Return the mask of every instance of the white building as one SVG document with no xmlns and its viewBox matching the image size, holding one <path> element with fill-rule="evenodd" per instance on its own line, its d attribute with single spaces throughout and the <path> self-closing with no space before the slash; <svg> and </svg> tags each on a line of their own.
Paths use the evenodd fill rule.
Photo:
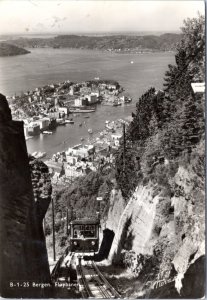
<svg viewBox="0 0 207 300">
<path fill-rule="evenodd" d="M 84 97 L 88 99 L 88 103 L 91 104 L 93 104 L 97 102 L 97 98 L 96 94 L 89 94 L 91 95 L 87 95 Z"/>
<path fill-rule="evenodd" d="M 67 156 L 71 156 L 78 157 L 78 156 L 82 158 L 86 158 L 92 154 L 93 154 L 95 149 L 93 145 L 84 145 L 80 144 L 78 145 L 77 145 L 71 148 L 68 148 L 67 152 L 66 150 L 66 158 L 67 160 Z"/>
<path fill-rule="evenodd" d="M 41 130 L 47 129 L 50 123 L 50 118 L 42 118 L 44 119 L 40 119 L 38 122 Z"/>
<path fill-rule="evenodd" d="M 111 89 L 116 90 L 117 88 L 118 87 L 114 84 L 108 84 L 108 87 L 107 85 L 108 89 Z"/>
<path fill-rule="evenodd" d="M 58 109 L 60 113 L 65 113 L 63 114 L 68 115 L 69 110 L 68 107 L 59 107 Z"/>
<path fill-rule="evenodd" d="M 81 106 L 82 106 L 82 99 L 81 98 L 77 98 L 76 100 L 75 98 L 74 105 L 78 107 Z"/>
</svg>

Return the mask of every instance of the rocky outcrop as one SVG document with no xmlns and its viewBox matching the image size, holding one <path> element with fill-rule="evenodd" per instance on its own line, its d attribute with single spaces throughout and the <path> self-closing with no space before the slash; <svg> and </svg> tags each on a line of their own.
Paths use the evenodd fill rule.
<svg viewBox="0 0 207 300">
<path fill-rule="evenodd" d="M 6 98 L 0 94 L 0 218 L 1 222 L 0 231 L 0 264 L 1 268 L 0 279 L 1 296 L 6 297 L 48 297 L 45 293 L 46 289 L 32 288 L 32 282 L 46 283 L 50 282 L 50 275 L 45 242 L 42 226 L 42 220 L 49 204 L 51 191 L 49 189 L 47 194 L 41 193 L 39 198 L 34 199 L 29 162 L 24 135 L 23 122 L 17 121 L 12 121 L 11 114 Z M 28 281 L 28 288 L 19 288 L 18 285 L 23 284 Z M 45 201 L 42 207 L 41 201 Z"/>
<path fill-rule="evenodd" d="M 141 185 L 138 186 L 132 196 L 126 204 L 120 192 L 113 189 L 110 200 L 110 206 L 105 226 L 109 229 L 114 231 L 115 235 L 113 243 L 107 263 L 121 264 L 130 270 L 134 276 L 143 282 L 143 290 L 150 292 L 150 298 L 197 298 L 204 296 L 204 279 L 205 231 L 204 171 L 204 145 L 200 145 L 192 152 L 191 161 L 185 163 L 181 161 L 175 173 L 169 181 L 170 185 L 167 193 L 165 187 L 149 181 L 145 186 Z M 199 281 L 197 278 L 197 274 L 200 274 Z M 137 297 L 135 293 L 132 297 Z"/>
</svg>

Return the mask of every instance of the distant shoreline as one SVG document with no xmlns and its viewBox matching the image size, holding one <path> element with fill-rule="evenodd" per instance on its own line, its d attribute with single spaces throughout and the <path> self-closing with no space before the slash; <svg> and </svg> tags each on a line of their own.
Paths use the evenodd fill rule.
<svg viewBox="0 0 207 300">
<path fill-rule="evenodd" d="M 158 35 L 113 35 L 97 36 L 75 35 L 59 35 L 52 37 L 48 37 L 46 38 L 42 37 L 36 38 L 32 37 L 26 38 L 22 37 L 9 39 L 9 37 L 5 37 L 6 42 L 18 47 L 27 48 L 60 48 L 85 49 L 90 50 L 94 49 L 103 51 L 116 52 L 132 52 L 139 51 L 137 52 L 169 51 L 175 50 L 177 43 L 179 43 L 182 37 L 182 34 L 168 33 Z"/>
<path fill-rule="evenodd" d="M 127 51 L 121 50 L 123 51 L 113 50 L 110 51 L 106 49 L 101 49 L 95 48 L 91 49 L 87 48 L 83 48 L 65 47 L 56 48 L 49 46 L 47 47 L 26 47 L 26 51 L 27 49 L 30 53 L 35 49 L 51 49 L 56 51 L 61 50 L 70 50 L 89 51 L 96 51 L 104 53 L 119 54 L 124 54 L 128 55 L 133 54 L 143 54 L 162 53 L 173 53 L 176 51 L 172 50 L 160 50 L 144 49 L 140 50 L 140 51 L 136 49 L 131 49 Z"/>
</svg>

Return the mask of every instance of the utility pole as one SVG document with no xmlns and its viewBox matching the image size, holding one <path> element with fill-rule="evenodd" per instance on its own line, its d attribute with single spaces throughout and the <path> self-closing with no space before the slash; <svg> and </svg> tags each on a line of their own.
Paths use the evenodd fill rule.
<svg viewBox="0 0 207 300">
<path fill-rule="evenodd" d="M 70 234 L 69 233 L 68 231 L 69 221 L 69 217 L 68 208 L 66 208 L 66 235 Z"/>
<path fill-rule="evenodd" d="M 52 220 L 53 236 L 53 260 L 56 261 L 56 257 L 55 246 L 55 221 L 54 206 L 54 199 L 52 196 Z"/>
<path fill-rule="evenodd" d="M 100 219 L 101 210 L 100 207 L 100 203 L 103 199 L 103 197 L 97 197 L 96 199 L 98 202 L 98 208 L 97 213 L 96 211 L 99 221 Z"/>
<path fill-rule="evenodd" d="M 125 123 L 123 123 L 123 171 L 125 171 L 125 159 L 126 145 L 125 129 Z"/>
</svg>

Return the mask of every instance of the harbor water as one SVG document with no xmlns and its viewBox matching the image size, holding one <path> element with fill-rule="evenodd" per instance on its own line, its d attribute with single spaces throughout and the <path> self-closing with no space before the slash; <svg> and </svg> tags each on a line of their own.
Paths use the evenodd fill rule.
<svg viewBox="0 0 207 300">
<path fill-rule="evenodd" d="M 30 90 L 49 84 L 61 82 L 68 80 L 75 82 L 91 80 L 98 76 L 101 79 L 113 79 L 119 82 L 125 90 L 134 100 L 128 105 L 115 107 L 98 105 L 96 111 L 88 114 L 89 118 L 85 118 L 86 114 L 78 114 L 72 117 L 75 123 L 57 127 L 51 136 L 42 134 L 26 141 L 29 154 L 35 151 L 47 152 L 47 157 L 49 157 L 54 153 L 61 151 L 71 146 L 81 143 L 81 139 L 86 143 L 89 137 L 88 129 L 91 128 L 94 134 L 104 128 L 105 120 L 115 120 L 129 116 L 136 108 L 136 103 L 140 96 L 149 88 L 153 86 L 162 89 L 163 85 L 163 78 L 168 65 L 174 63 L 174 53 L 168 52 L 133 54 L 120 54 L 91 50 L 67 49 L 55 49 L 46 48 L 42 49 L 30 49 L 30 54 L 11 57 L 0 57 L 0 92 L 9 96 Z M 82 126 L 78 126 L 81 122 Z"/>
</svg>

